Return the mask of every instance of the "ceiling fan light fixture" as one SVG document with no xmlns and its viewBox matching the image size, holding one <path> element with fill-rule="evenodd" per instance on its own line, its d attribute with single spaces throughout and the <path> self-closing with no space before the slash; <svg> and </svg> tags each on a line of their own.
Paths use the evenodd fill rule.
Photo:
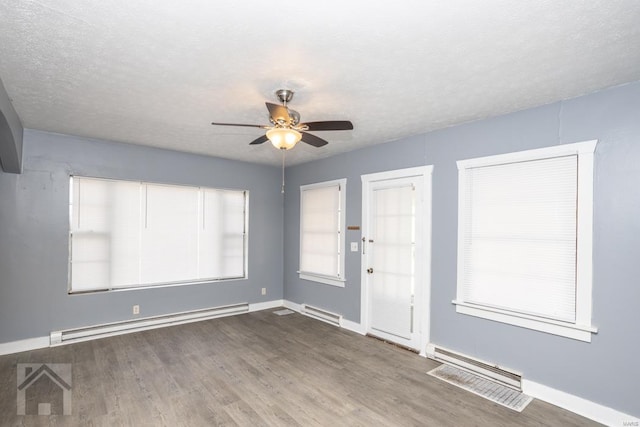
<svg viewBox="0 0 640 427">
<path fill-rule="evenodd" d="M 313 132 L 318 131 L 340 131 L 353 129 L 353 124 L 347 120 L 315 121 L 313 122 L 301 123 L 300 116 L 298 112 L 288 108 L 288 103 L 291 99 L 293 95 L 293 91 L 284 89 L 275 92 L 282 105 L 265 102 L 269 115 L 270 125 L 245 124 L 212 122 L 212 125 L 225 126 L 237 126 L 267 129 L 265 134 L 250 142 L 249 145 L 258 145 L 270 140 L 274 147 L 284 152 L 293 148 L 297 143 L 301 141 L 314 147 L 322 147 L 328 144 L 327 141 L 307 131 Z M 304 140 L 301 138 L 304 134 Z"/>
<path fill-rule="evenodd" d="M 275 128 L 269 129 L 266 133 L 266 137 L 270 140 L 274 147 L 279 149 L 288 150 L 292 148 L 300 141 L 302 137 L 301 133 L 293 129 L 283 128 Z"/>
</svg>

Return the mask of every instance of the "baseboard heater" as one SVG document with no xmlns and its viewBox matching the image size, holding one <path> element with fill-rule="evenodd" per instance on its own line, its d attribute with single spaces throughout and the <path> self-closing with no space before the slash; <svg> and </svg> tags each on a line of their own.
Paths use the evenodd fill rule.
<svg viewBox="0 0 640 427">
<path fill-rule="evenodd" d="M 495 365 L 439 347 L 433 347 L 427 349 L 427 357 L 443 363 L 455 366 L 462 369 L 520 391 L 522 390 L 522 374 Z"/>
<path fill-rule="evenodd" d="M 133 332 L 205 320 L 249 312 L 249 303 L 238 304 L 169 314 L 165 315 L 134 319 L 111 323 L 79 328 L 51 332 L 50 337 L 50 343 L 52 346 L 101 338 Z"/>
<path fill-rule="evenodd" d="M 301 309 L 302 307 L 301 313 L 307 316 L 314 318 L 339 327 L 341 324 L 342 316 L 338 314 L 327 311 L 326 310 L 311 306 L 306 304 L 302 304 Z"/>
</svg>

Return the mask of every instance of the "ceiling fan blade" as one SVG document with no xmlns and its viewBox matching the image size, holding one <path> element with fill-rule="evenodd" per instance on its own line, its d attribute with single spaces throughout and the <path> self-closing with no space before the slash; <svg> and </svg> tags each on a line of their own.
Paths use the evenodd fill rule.
<svg viewBox="0 0 640 427">
<path fill-rule="evenodd" d="M 287 108 L 281 105 L 265 102 L 266 105 L 269 111 L 271 119 L 277 122 L 283 122 L 289 125 L 291 118 L 289 112 Z"/>
<path fill-rule="evenodd" d="M 225 123 L 221 123 L 213 122 L 210 124 L 220 126 L 228 126 L 247 127 L 254 127 L 259 128 L 266 129 L 269 127 L 262 125 L 245 124 Z"/>
<path fill-rule="evenodd" d="M 250 142 L 249 146 L 250 145 L 256 145 L 261 144 L 267 141 L 269 139 L 265 136 L 267 135 L 263 135 Z"/>
<path fill-rule="evenodd" d="M 328 142 L 327 141 L 312 134 L 307 133 L 305 132 L 301 132 L 302 134 L 302 141 L 315 147 L 321 147 L 328 144 Z"/>
<path fill-rule="evenodd" d="M 349 121 L 315 121 L 302 124 L 307 126 L 309 131 L 323 131 L 346 130 L 353 130 L 353 124 Z"/>
</svg>

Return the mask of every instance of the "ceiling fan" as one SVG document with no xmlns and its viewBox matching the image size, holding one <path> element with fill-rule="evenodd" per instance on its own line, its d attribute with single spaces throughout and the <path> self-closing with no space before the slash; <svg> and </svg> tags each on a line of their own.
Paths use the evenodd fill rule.
<svg viewBox="0 0 640 427">
<path fill-rule="evenodd" d="M 227 123 L 212 122 L 212 125 L 229 126 L 255 127 L 267 130 L 265 134 L 250 142 L 250 145 L 254 145 L 261 144 L 269 140 L 277 148 L 284 150 L 292 149 L 300 140 L 315 147 L 321 147 L 329 143 L 327 141 L 308 132 L 323 131 L 353 130 L 353 124 L 349 121 L 320 121 L 300 123 L 300 115 L 298 112 L 288 108 L 287 105 L 292 99 L 294 92 L 286 89 L 282 89 L 275 92 L 282 105 L 266 102 L 266 106 L 269 112 L 269 119 L 272 126 L 262 125 Z"/>
</svg>

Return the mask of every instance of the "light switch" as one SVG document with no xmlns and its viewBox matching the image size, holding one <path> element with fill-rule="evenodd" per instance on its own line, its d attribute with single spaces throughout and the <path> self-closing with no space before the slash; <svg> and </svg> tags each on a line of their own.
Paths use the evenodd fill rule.
<svg viewBox="0 0 640 427">
<path fill-rule="evenodd" d="M 358 252 L 358 242 L 351 242 L 351 252 Z"/>
</svg>

